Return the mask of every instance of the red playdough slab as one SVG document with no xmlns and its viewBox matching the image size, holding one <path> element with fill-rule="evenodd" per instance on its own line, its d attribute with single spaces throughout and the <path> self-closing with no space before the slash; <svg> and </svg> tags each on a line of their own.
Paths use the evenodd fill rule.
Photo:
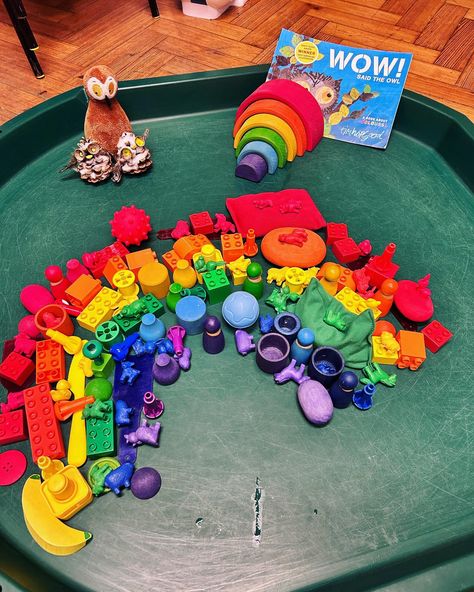
<svg viewBox="0 0 474 592">
<path fill-rule="evenodd" d="M 281 79 L 274 79 L 266 82 L 260 86 L 243 101 L 239 107 L 236 114 L 236 121 L 250 104 L 256 101 L 266 99 L 272 99 L 283 102 L 295 111 L 302 121 L 305 128 L 307 140 L 307 149 L 312 151 L 322 138 L 324 130 L 324 121 L 321 109 L 318 103 L 309 91 L 297 83 L 289 80 Z"/>
<path fill-rule="evenodd" d="M 20 450 L 9 450 L 0 454 L 0 486 L 9 486 L 19 480 L 26 470 L 27 464 L 26 456 Z"/>
<path fill-rule="evenodd" d="M 302 189 L 287 189 L 277 192 L 268 192 L 244 195 L 239 197 L 226 199 L 226 206 L 237 228 L 238 232 L 245 236 L 250 228 L 254 228 L 256 237 L 261 237 L 276 228 L 292 226 L 302 228 L 316 230 L 326 226 L 326 221 L 306 190 Z"/>
</svg>

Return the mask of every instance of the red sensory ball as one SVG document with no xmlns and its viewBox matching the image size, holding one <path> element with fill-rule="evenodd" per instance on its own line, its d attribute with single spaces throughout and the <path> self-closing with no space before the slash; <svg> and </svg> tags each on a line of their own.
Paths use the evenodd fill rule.
<svg viewBox="0 0 474 592">
<path fill-rule="evenodd" d="M 127 246 L 130 245 L 135 245 L 139 246 L 142 242 L 148 238 L 148 234 L 151 230 L 150 220 L 150 216 L 146 214 L 145 210 L 137 208 L 132 204 L 130 207 L 124 206 L 118 211 L 115 212 L 113 218 L 110 222 L 112 229 L 112 235 Z"/>
</svg>

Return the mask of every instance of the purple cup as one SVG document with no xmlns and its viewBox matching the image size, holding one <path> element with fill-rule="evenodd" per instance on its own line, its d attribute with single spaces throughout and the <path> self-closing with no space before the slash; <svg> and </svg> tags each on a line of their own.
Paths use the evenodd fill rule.
<svg viewBox="0 0 474 592">
<path fill-rule="evenodd" d="M 290 344 L 287 339 L 278 333 L 271 333 L 264 334 L 257 343 L 256 354 L 256 361 L 259 368 L 266 373 L 273 374 L 277 373 L 284 369 L 289 363 Z"/>
<path fill-rule="evenodd" d="M 310 359 L 308 367 L 308 374 L 310 378 L 319 382 L 328 388 L 338 379 L 343 370 L 345 362 L 341 353 L 335 348 L 328 346 L 321 346 L 314 351 Z"/>
</svg>

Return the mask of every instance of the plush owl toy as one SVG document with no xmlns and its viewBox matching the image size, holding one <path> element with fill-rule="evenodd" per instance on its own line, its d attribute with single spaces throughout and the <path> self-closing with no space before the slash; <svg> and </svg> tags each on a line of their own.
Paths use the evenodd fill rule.
<svg viewBox="0 0 474 592">
<path fill-rule="evenodd" d="M 111 153 L 115 153 L 119 139 L 123 132 L 128 132 L 132 130 L 131 123 L 116 97 L 118 89 L 118 83 L 110 69 L 105 64 L 89 68 L 83 78 L 84 88 L 89 101 L 84 124 L 84 136 L 98 142 L 101 147 Z"/>
<path fill-rule="evenodd" d="M 116 182 L 120 181 L 123 174 L 136 174 L 144 172 L 150 168 L 152 164 L 150 151 L 145 145 L 148 130 L 141 136 L 136 136 L 132 130 L 131 123 L 116 97 L 118 89 L 118 83 L 112 71 L 105 65 L 92 66 L 84 75 L 83 82 L 85 92 L 89 100 L 84 125 L 84 137 L 79 143 L 68 165 L 61 170 L 72 169 L 79 173 L 82 179 L 92 183 L 96 183 L 105 180 L 113 173 L 112 179 Z"/>
</svg>

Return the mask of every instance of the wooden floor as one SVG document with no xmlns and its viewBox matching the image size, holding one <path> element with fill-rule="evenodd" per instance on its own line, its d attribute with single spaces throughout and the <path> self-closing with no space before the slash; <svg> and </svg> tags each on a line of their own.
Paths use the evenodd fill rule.
<svg viewBox="0 0 474 592">
<path fill-rule="evenodd" d="M 185 17 L 177 0 L 158 0 L 161 18 L 152 19 L 146 0 L 24 0 L 29 19 L 40 46 L 38 55 L 46 75 L 44 79 L 38 81 L 31 72 L 3 6 L 0 12 L 1 75 L 0 80 L 0 123 L 47 99 L 80 84 L 83 71 L 95 63 L 107 63 L 121 80 L 241 66 L 269 62 L 282 26 L 324 40 L 372 48 L 407 51 L 415 54 L 406 87 L 449 105 L 474 119 L 474 0 L 251 0 L 242 8 L 230 8 L 219 20 L 211 21 Z"/>
</svg>

